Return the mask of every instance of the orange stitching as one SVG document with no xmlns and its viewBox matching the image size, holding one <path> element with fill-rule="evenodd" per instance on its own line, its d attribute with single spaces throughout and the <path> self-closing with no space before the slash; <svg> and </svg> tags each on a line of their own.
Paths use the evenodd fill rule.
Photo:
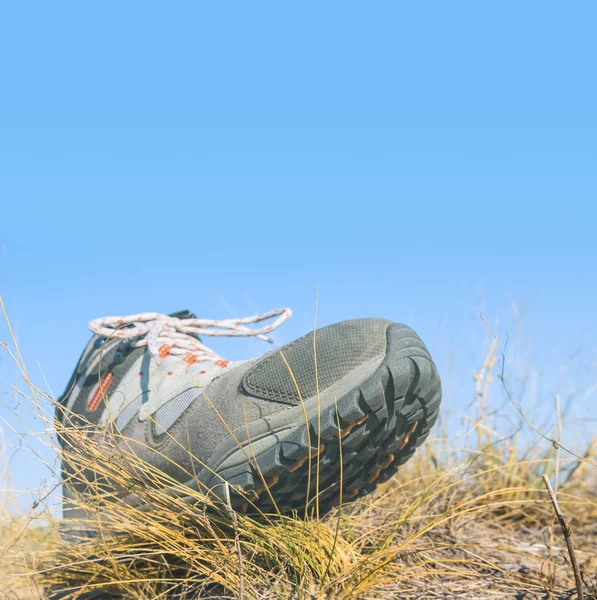
<svg viewBox="0 0 597 600">
<path fill-rule="evenodd" d="M 101 379 L 95 392 L 91 398 L 88 403 L 87 410 L 90 412 L 94 412 L 99 405 L 104 395 L 112 382 L 113 376 L 111 372 L 108 372 L 103 379 Z"/>
<path fill-rule="evenodd" d="M 190 366 L 197 363 L 198 359 L 197 355 L 191 352 L 188 352 L 183 359 L 183 361 L 187 363 Z"/>
<path fill-rule="evenodd" d="M 169 354 L 171 349 L 172 349 L 172 345 L 164 344 L 159 348 L 158 353 L 159 357 L 162 359 L 166 358 Z"/>
</svg>

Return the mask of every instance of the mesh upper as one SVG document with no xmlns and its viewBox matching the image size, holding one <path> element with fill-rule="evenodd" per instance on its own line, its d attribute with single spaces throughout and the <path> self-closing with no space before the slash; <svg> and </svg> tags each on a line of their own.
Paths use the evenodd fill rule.
<svg viewBox="0 0 597 600">
<path fill-rule="evenodd" d="M 371 318 L 346 321 L 325 327 L 316 331 L 317 375 L 320 392 L 328 388 L 360 365 L 386 352 L 386 330 L 391 321 Z M 314 334 L 312 332 L 276 351 L 265 356 L 246 372 L 243 383 L 246 392 L 256 397 L 296 404 L 300 402 L 297 384 L 303 399 L 317 395 L 314 346 Z M 296 380 L 296 385 L 281 355 L 281 350 Z"/>
</svg>

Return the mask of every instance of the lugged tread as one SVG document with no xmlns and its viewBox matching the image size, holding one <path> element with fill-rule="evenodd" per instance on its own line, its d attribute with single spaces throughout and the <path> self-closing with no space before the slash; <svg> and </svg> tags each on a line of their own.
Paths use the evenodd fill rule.
<svg viewBox="0 0 597 600">
<path fill-rule="evenodd" d="M 254 482 L 275 476 L 277 480 L 275 488 L 270 490 L 280 511 L 303 510 L 307 501 L 306 493 L 310 464 L 311 470 L 310 502 L 314 499 L 318 459 L 320 484 L 320 513 L 324 513 L 337 503 L 339 495 L 339 441 L 342 447 L 344 501 L 353 501 L 374 490 L 377 485 L 389 479 L 414 453 L 416 449 L 427 437 L 438 416 L 441 399 L 441 385 L 439 375 L 425 345 L 409 327 L 393 323 L 388 328 L 388 349 L 384 360 L 375 373 L 331 406 L 321 409 L 319 436 L 317 432 L 317 418 L 311 418 L 308 428 L 303 424 L 275 446 L 256 457 L 256 464 L 252 464 Z M 254 500 L 250 478 L 246 476 L 246 482 L 232 497 L 233 505 L 238 509 L 249 501 Z M 248 512 L 269 511 L 274 508 L 268 493 L 263 493 L 264 503 L 249 504 Z M 232 483 L 239 480 L 227 473 L 220 473 Z M 217 482 L 212 481 L 212 487 L 219 496 Z M 318 440 L 322 447 L 318 452 Z"/>
</svg>

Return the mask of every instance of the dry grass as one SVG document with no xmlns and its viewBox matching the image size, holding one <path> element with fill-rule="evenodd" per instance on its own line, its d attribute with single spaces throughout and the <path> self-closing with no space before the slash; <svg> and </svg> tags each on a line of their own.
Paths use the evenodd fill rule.
<svg viewBox="0 0 597 600">
<path fill-rule="evenodd" d="M 477 376 L 477 403 L 469 434 L 475 441 L 473 449 L 453 447 L 444 436 L 428 441 L 395 477 L 358 503 L 346 504 L 320 519 L 275 515 L 249 517 L 212 504 L 198 492 L 191 492 L 139 461 L 116 436 L 105 436 L 101 445 L 84 438 L 77 454 L 67 457 L 76 473 L 86 468 L 118 481 L 152 508 L 144 511 L 108 502 L 93 492 L 78 500 L 90 514 L 86 526 L 97 531 L 97 538 L 81 537 L 76 544 L 65 544 L 57 533 L 62 524 L 50 518 L 44 530 L 27 518 L 3 517 L 0 598 L 43 598 L 43 586 L 57 584 L 71 588 L 74 599 L 83 591 L 103 590 L 131 598 L 401 598 L 576 598 L 574 579 L 542 477 L 545 473 L 556 480 L 558 501 L 574 527 L 576 552 L 583 573 L 585 599 L 597 595 L 597 489 L 595 440 L 582 455 L 573 455 L 539 437 L 522 443 L 520 434 L 508 437 L 496 432 L 486 404 L 492 376 L 500 350 L 495 342 Z M 39 419 L 49 418 L 40 407 L 42 392 L 31 383 L 17 353 L 12 354 L 30 388 L 26 400 Z M 192 504 L 180 498 L 178 493 L 193 496 Z"/>
</svg>

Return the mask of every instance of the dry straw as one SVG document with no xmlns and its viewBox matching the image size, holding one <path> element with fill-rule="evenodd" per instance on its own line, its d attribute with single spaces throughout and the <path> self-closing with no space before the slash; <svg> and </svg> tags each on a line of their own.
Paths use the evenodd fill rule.
<svg viewBox="0 0 597 600">
<path fill-rule="evenodd" d="M 403 599 L 440 598 L 556 598 L 595 597 L 597 494 L 594 440 L 585 453 L 568 454 L 560 444 L 522 444 L 519 434 L 499 434 L 488 408 L 489 391 L 500 360 L 499 343 L 494 341 L 476 378 L 476 406 L 470 431 L 474 433 L 475 447 L 460 447 L 444 435 L 440 426 L 410 462 L 373 494 L 321 517 L 317 512 L 318 464 L 313 458 L 313 481 L 306 519 L 292 514 L 237 515 L 229 503 L 217 507 L 199 491 L 189 490 L 137 458 L 130 445 L 116 433 L 102 434 L 102 443 L 89 436 L 81 436 L 77 452 L 61 454 L 74 479 L 91 470 L 97 483 L 76 502 L 88 512 L 84 528 L 96 532 L 92 538 L 70 530 L 68 544 L 59 534 L 65 525 L 44 512 L 44 490 L 30 514 L 18 517 L 5 506 L 0 533 L 0 598 L 43 598 L 46 588 L 60 585 L 74 599 L 86 592 L 103 590 L 127 598 L 273 598 L 399 598 Z M 28 392 L 19 391 L 21 423 L 43 422 L 47 430 L 39 440 L 59 452 L 50 431 L 54 426 L 51 398 L 31 381 L 14 340 L 3 348 L 14 359 Z M 554 506 L 558 515 L 566 514 L 565 543 L 570 543 L 570 523 L 574 523 L 574 556 L 550 533 Z M 118 492 L 103 492 L 102 481 L 109 478 L 118 490 L 135 493 L 141 509 L 117 502 Z M 557 501 L 546 493 L 545 483 L 558 470 Z M 73 429 L 57 433 L 73 436 Z"/>
</svg>

